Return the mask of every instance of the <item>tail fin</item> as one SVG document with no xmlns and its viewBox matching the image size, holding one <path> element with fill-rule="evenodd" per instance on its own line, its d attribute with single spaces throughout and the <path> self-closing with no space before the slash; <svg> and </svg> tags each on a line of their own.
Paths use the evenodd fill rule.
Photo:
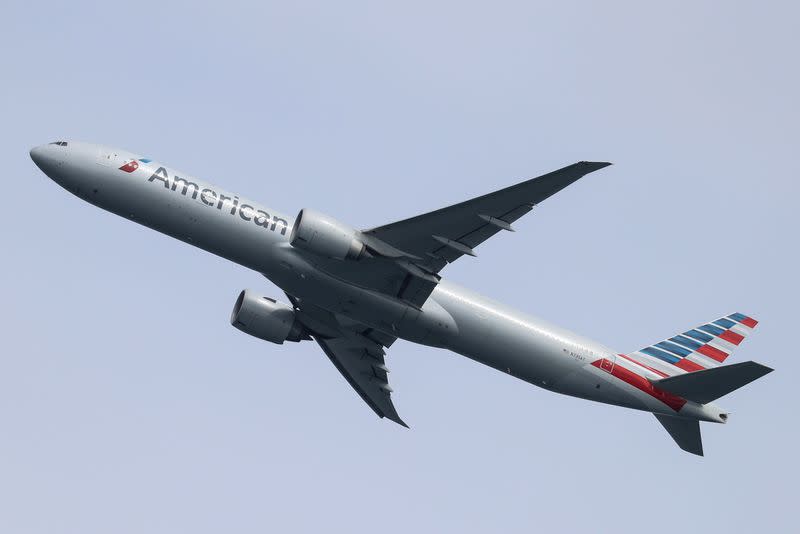
<svg viewBox="0 0 800 534">
<path fill-rule="evenodd" d="M 631 359 L 664 377 L 696 372 L 719 367 L 732 352 L 757 325 L 758 321 L 740 313 L 735 313 L 689 330 L 670 338 L 627 355 Z"/>
<path fill-rule="evenodd" d="M 664 427 L 681 449 L 696 455 L 703 456 L 703 451 L 701 435 L 699 425 L 699 421 L 655 414 L 655 416 Z"/>
<path fill-rule="evenodd" d="M 771 372 L 773 369 L 752 361 L 748 361 L 665 378 L 651 381 L 657 388 L 701 404 L 705 404 L 725 395 Z"/>
</svg>

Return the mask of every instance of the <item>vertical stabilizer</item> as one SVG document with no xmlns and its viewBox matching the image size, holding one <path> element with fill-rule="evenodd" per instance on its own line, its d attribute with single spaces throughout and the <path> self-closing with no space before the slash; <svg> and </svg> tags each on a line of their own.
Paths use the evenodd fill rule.
<svg viewBox="0 0 800 534">
<path fill-rule="evenodd" d="M 703 451 L 702 442 L 699 424 L 698 420 L 685 419 L 669 416 L 656 414 L 655 416 L 664 427 L 680 448 L 686 451 L 699 456 L 703 456 Z"/>
<path fill-rule="evenodd" d="M 735 313 L 711 322 L 693 328 L 665 340 L 626 355 L 628 357 L 645 366 L 663 377 L 695 372 L 719 367 L 752 331 L 758 323 L 755 319 L 740 313 Z"/>
</svg>

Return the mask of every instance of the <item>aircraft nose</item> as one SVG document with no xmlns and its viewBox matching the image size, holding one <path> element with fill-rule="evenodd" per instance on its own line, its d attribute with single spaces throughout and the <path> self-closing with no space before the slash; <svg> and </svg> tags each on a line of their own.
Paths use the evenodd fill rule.
<svg viewBox="0 0 800 534">
<path fill-rule="evenodd" d="M 30 150 L 30 156 L 34 163 L 47 175 L 53 179 L 53 174 L 64 163 L 66 154 L 66 142 L 56 142 L 35 147 Z"/>
<path fill-rule="evenodd" d="M 41 168 L 41 164 L 44 162 L 46 155 L 46 145 L 42 145 L 35 147 L 30 150 L 30 156 L 34 163 Z"/>
</svg>

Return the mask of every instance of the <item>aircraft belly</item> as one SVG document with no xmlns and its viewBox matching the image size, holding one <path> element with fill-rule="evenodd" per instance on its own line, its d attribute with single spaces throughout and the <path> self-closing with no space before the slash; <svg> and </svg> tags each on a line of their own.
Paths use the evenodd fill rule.
<svg viewBox="0 0 800 534">
<path fill-rule="evenodd" d="M 457 334 L 446 338 L 446 347 L 453 351 L 533 384 L 552 389 L 559 380 L 575 368 L 575 362 L 563 356 L 557 338 L 545 334 L 531 323 L 518 317 L 510 319 L 509 310 L 493 308 L 489 301 L 480 299 L 475 295 L 458 292 L 453 286 L 441 284 L 434 292 L 432 299 L 443 307 L 454 319 L 457 326 Z"/>
<path fill-rule="evenodd" d="M 674 416 L 680 412 L 684 401 L 677 404 L 668 403 L 642 389 L 615 376 L 608 371 L 597 367 L 591 364 L 587 364 L 574 371 L 558 382 L 554 391 L 568 395 L 594 401 L 621 406 L 633 409 L 665 414 Z"/>
<path fill-rule="evenodd" d="M 638 409 L 647 409 L 645 403 L 639 395 L 625 387 L 626 385 L 606 372 L 588 364 L 571 372 L 558 382 L 557 386 L 554 390 L 563 394 L 589 400 L 610 404 Z"/>
<path fill-rule="evenodd" d="M 467 335 L 459 335 L 458 342 L 448 346 L 451 350 L 506 373 L 536 385 L 550 389 L 572 368 L 571 362 L 558 357 L 553 357 L 553 352 L 549 347 L 539 344 L 530 336 L 500 329 L 471 328 L 459 323 L 459 333 L 467 331 Z"/>
<path fill-rule="evenodd" d="M 263 263 L 261 271 L 264 275 L 286 292 L 297 298 L 305 300 L 330 312 L 340 314 L 393 336 L 399 336 L 398 329 L 407 314 L 418 312 L 400 301 L 379 293 L 353 285 L 338 279 L 320 270 L 310 261 L 288 244 L 277 248 L 277 253 Z"/>
</svg>

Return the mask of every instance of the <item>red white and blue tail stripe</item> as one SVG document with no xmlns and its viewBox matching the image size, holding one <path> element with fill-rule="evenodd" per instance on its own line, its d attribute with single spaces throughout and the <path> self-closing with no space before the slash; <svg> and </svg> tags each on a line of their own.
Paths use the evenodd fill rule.
<svg viewBox="0 0 800 534">
<path fill-rule="evenodd" d="M 672 376 L 683 373 L 703 370 L 719 366 L 756 326 L 758 321 L 740 313 L 736 313 L 697 327 L 625 356 L 662 376 Z"/>
</svg>

